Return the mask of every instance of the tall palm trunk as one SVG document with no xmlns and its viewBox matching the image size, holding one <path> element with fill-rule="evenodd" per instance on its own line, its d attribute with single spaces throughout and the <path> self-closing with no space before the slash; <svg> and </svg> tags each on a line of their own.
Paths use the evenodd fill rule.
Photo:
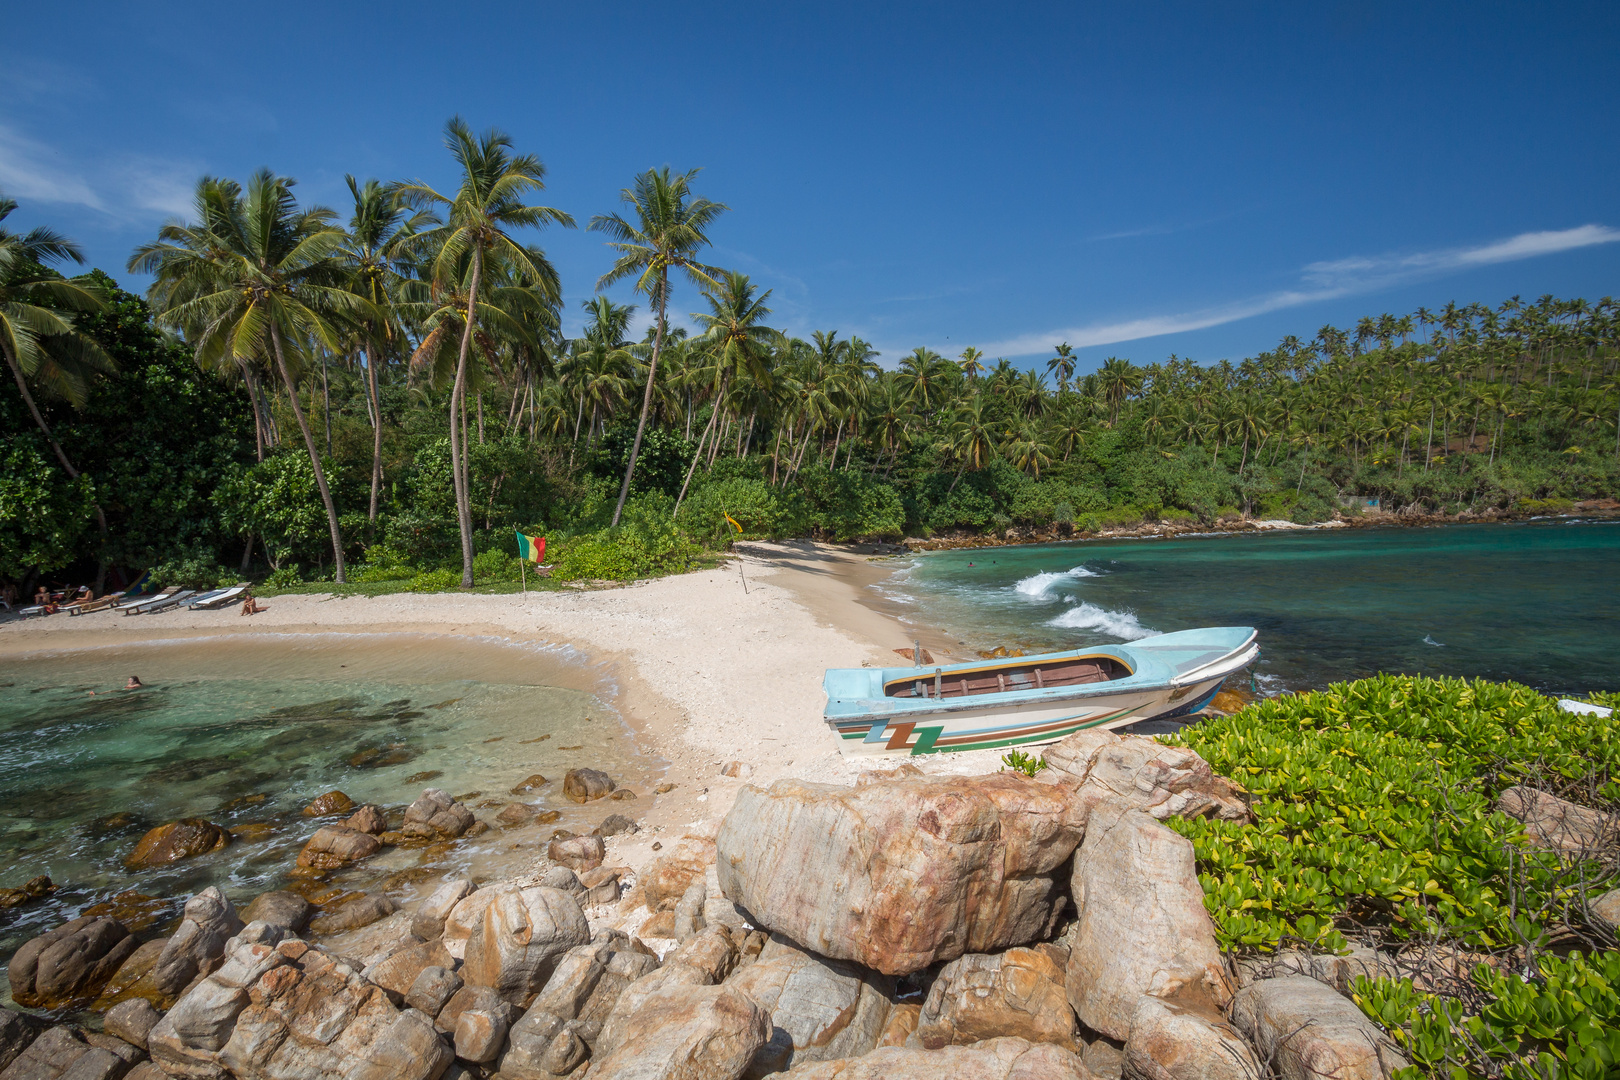
<svg viewBox="0 0 1620 1080">
<path fill-rule="evenodd" d="M 304 439 L 328 519 L 334 555 L 335 583 L 346 582 L 342 540 L 338 518 L 313 435 L 297 397 L 296 386 L 286 361 L 277 323 L 272 319 L 270 323 L 271 339 L 278 367 L 289 393 L 289 403 Z"/>
<path fill-rule="evenodd" d="M 331 424 L 328 367 L 328 358 L 323 349 L 322 360 L 322 382 L 323 416 L 325 430 L 326 452 L 328 456 L 332 456 L 332 431 Z"/>
<path fill-rule="evenodd" d="M 375 523 L 377 517 L 382 475 L 382 464 L 381 460 L 382 440 L 379 387 L 376 366 L 376 345 L 369 345 L 366 351 L 366 361 L 370 402 L 374 426 L 374 440 L 368 520 Z"/>
<path fill-rule="evenodd" d="M 720 410 L 718 402 L 724 398 L 729 382 L 730 372 L 726 371 L 723 375 L 715 407 L 711 414 L 711 419 L 699 441 L 697 451 L 695 452 L 676 502 L 672 516 L 677 515 L 699 460 L 702 456 L 703 447 L 713 431 Z"/>
<path fill-rule="evenodd" d="M 656 371 L 666 327 L 668 280 L 667 268 L 660 270 L 658 322 L 641 411 L 623 482 L 610 527 L 618 525 L 629 491 L 648 415 L 656 377 Z"/>
<path fill-rule="evenodd" d="M 476 315 L 476 306 L 482 271 L 482 247 L 475 242 L 472 253 L 472 266 L 467 311 L 450 405 L 452 470 L 463 559 L 462 589 L 470 589 L 473 585 L 470 498 L 464 473 L 465 437 L 462 431 L 467 370 Z"/>
<path fill-rule="evenodd" d="M 248 390 L 254 414 L 256 442 L 256 460 L 262 463 L 264 458 L 266 427 L 261 408 L 261 403 L 255 378 L 247 361 L 239 358 L 238 363 L 241 368 L 245 384 Z"/>
</svg>

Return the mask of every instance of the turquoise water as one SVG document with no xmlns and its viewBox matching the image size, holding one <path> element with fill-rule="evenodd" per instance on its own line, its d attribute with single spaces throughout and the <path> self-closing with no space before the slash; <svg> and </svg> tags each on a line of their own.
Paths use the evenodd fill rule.
<svg viewBox="0 0 1620 1080">
<path fill-rule="evenodd" d="M 1254 625 L 1264 651 L 1255 673 L 1261 690 L 1303 689 L 1378 672 L 1441 674 L 1519 681 L 1551 693 L 1620 688 L 1620 522 L 1565 520 L 1517 524 L 1322 530 L 1114 542 L 1084 542 L 926 554 L 882 586 L 918 623 L 942 628 L 972 650 L 1015 644 L 1030 650 L 1065 649 L 1208 625 Z"/>
<path fill-rule="evenodd" d="M 42 872 L 62 886 L 48 901 L 0 913 L 0 958 L 33 935 L 126 888 L 180 900 L 208 884 L 219 885 L 238 903 L 285 883 L 298 851 L 318 824 L 300 813 L 314 796 L 336 788 L 354 799 L 398 808 L 429 786 L 497 805 L 513 800 L 508 790 L 536 772 L 553 782 L 525 801 L 558 801 L 563 771 L 582 764 L 606 769 L 622 782 L 640 788 L 657 763 L 641 754 L 611 702 L 612 687 L 578 659 L 537 650 L 411 635 L 281 635 L 279 640 L 171 642 L 0 659 L 0 886 L 14 887 Z M 256 824 L 261 838 L 167 867 L 131 873 L 122 862 L 148 828 L 184 817 L 202 817 L 226 827 Z M 373 878 L 414 865 L 419 852 L 373 858 L 356 876 Z M 456 850 L 463 863 L 501 844 L 499 829 Z M 149 685 L 137 692 L 118 689 L 132 672 Z"/>
</svg>

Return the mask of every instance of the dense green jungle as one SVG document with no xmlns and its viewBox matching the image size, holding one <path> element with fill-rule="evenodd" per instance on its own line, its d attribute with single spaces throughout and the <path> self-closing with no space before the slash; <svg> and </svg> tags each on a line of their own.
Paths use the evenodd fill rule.
<svg viewBox="0 0 1620 1080">
<path fill-rule="evenodd" d="M 283 587 L 319 581 L 429 590 L 516 581 L 514 529 L 547 538 L 553 580 L 631 578 L 678 570 L 737 536 L 760 537 L 890 538 L 1035 530 L 1068 536 L 1145 522 L 1213 522 L 1249 516 L 1319 522 L 1377 497 L 1385 514 L 1550 512 L 1620 492 L 1620 308 L 1611 300 L 1511 300 L 1364 318 L 1350 331 L 1329 326 L 1237 363 L 1109 358 L 1085 374 L 1067 343 L 1031 369 L 969 348 L 953 359 L 924 347 L 886 358 L 858 337 L 820 330 L 804 340 L 771 327 L 771 295 L 742 274 L 703 263 L 709 230 L 728 208 L 696 194 L 697 174 L 649 170 L 621 194 L 621 211 L 591 218 L 612 259 L 597 288 L 632 282 L 638 304 L 567 299 L 536 238 L 542 228 L 576 227 L 569 213 L 527 201 L 544 189 L 544 167 L 496 132 L 479 135 L 453 120 L 445 135 L 461 179 L 456 191 L 348 178 L 352 204 L 338 209 L 300 204 L 292 180 L 262 171 L 244 183 L 204 176 L 190 221 L 169 223 L 126 267 L 155 280 L 145 296 L 132 295 L 101 269 L 82 274 L 77 247 L 51 230 L 6 231 L 15 203 L 0 200 L 0 338 L 9 377 L 0 384 L 0 576 L 24 587 L 154 571 L 154 582 L 204 586 L 246 575 Z M 582 336 L 562 335 L 566 303 L 584 308 Z"/>
</svg>

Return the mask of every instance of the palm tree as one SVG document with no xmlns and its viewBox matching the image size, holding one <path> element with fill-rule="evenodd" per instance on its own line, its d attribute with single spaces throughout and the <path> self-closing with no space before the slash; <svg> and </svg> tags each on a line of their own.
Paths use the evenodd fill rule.
<svg viewBox="0 0 1620 1080">
<path fill-rule="evenodd" d="M 206 364 L 228 355 L 242 360 L 267 354 L 273 356 L 288 394 L 289 405 L 302 433 L 328 519 L 337 583 L 346 581 L 340 524 L 315 441 L 299 400 L 293 362 L 305 360 L 309 343 L 337 351 L 342 327 L 380 316 L 377 309 L 349 290 L 339 257 L 346 235 L 333 224 L 336 214 L 322 206 L 299 210 L 292 192 L 295 181 L 260 169 L 250 180 L 245 194 L 236 182 L 203 176 L 196 192 L 197 224 L 170 223 L 159 230 L 159 241 L 136 248 L 127 268 L 157 277 L 149 294 L 159 321 L 191 335 L 200 362 Z"/>
<path fill-rule="evenodd" d="M 728 272 L 719 287 L 705 292 L 711 310 L 708 314 L 694 312 L 693 317 L 703 329 L 719 374 L 719 383 L 708 426 L 700 439 L 676 502 L 674 513 L 678 512 L 704 446 L 712 433 L 726 400 L 734 375 L 743 373 L 762 383 L 768 376 L 768 346 L 780 334 L 763 323 L 772 310 L 765 305 L 771 294 L 771 289 L 757 296 L 747 274 Z"/>
<path fill-rule="evenodd" d="M 976 347 L 970 346 L 962 351 L 958 364 L 964 376 L 975 383 L 977 379 L 987 368 L 983 361 L 984 353 Z"/>
<path fill-rule="evenodd" d="M 398 186 L 404 204 L 417 208 L 444 207 L 444 223 L 421 232 L 412 241 L 415 245 L 437 244 L 432 270 L 435 287 L 443 290 L 466 282 L 466 309 L 450 407 L 450 438 L 453 476 L 463 556 L 462 588 L 473 587 L 472 523 L 465 442 L 460 435 L 464 413 L 468 365 L 486 259 L 503 261 L 555 301 L 560 299 L 560 285 L 554 269 L 540 250 L 518 244 L 507 232 L 522 227 L 542 228 L 551 223 L 573 228 L 573 217 L 555 208 L 525 205 L 525 196 L 544 189 L 545 167 L 536 155 L 513 155 L 511 137 L 492 128 L 478 137 L 458 115 L 447 122 L 445 141 L 463 174 L 454 197 L 448 197 L 419 181 Z"/>
<path fill-rule="evenodd" d="M 1143 373 L 1134 367 L 1129 360 L 1110 357 L 1105 359 L 1097 374 L 1098 384 L 1111 409 L 1110 426 L 1116 425 L 1120 408 L 1124 400 L 1142 386 Z"/>
<path fill-rule="evenodd" d="M 611 525 L 617 527 L 627 499 L 653 395 L 658 363 L 666 333 L 671 270 L 679 271 L 700 288 L 720 289 L 715 269 L 696 261 L 696 253 L 710 244 L 706 231 L 728 207 L 694 195 L 689 186 L 698 169 L 673 177 L 668 167 L 648 170 L 637 177 L 633 188 L 622 190 L 620 200 L 634 211 L 635 224 L 618 214 L 594 216 L 588 228 L 612 236 L 609 246 L 619 254 L 614 266 L 597 281 L 599 290 L 633 275 L 636 290 L 647 295 L 657 311 L 656 328 L 640 416 Z"/>
<path fill-rule="evenodd" d="M 1066 391 L 1070 380 L 1073 376 L 1075 368 L 1075 359 L 1072 348 L 1067 342 L 1063 342 L 1055 348 L 1056 355 L 1047 361 L 1046 366 L 1048 373 L 1056 373 L 1060 392 Z"/>
<path fill-rule="evenodd" d="M 49 229 L 37 228 L 20 235 L 5 229 L 2 222 L 18 207 L 16 202 L 0 194 L 0 348 L 26 407 L 70 479 L 77 480 L 80 475 L 54 436 L 29 389 L 30 380 L 43 391 L 81 409 L 86 402 L 92 376 L 112 371 L 113 363 L 98 343 L 77 329 L 74 318 L 79 314 L 97 312 L 106 307 L 100 290 L 93 286 L 67 280 L 44 266 L 48 262 L 68 261 L 83 264 L 83 254 L 75 244 Z M 104 543 L 109 535 L 105 515 L 97 500 L 92 502 Z M 102 582 L 98 571 L 97 591 Z"/>
<path fill-rule="evenodd" d="M 352 175 L 344 176 L 354 202 L 346 239 L 345 252 L 350 264 L 350 289 L 365 298 L 383 317 L 374 324 L 366 326 L 362 342 L 366 356 L 367 391 L 374 430 L 374 440 L 368 520 L 376 521 L 382 477 L 382 422 L 378 376 L 378 361 L 404 338 L 403 329 L 389 311 L 401 279 L 398 256 L 398 244 L 423 227 L 438 222 L 430 215 L 419 211 L 409 216 L 392 191 L 373 178 L 360 185 Z"/>
</svg>

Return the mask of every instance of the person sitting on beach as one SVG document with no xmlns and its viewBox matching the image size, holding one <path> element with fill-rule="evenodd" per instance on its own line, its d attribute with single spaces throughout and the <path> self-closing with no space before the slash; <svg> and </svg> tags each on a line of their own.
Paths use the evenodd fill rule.
<svg viewBox="0 0 1620 1080">
<path fill-rule="evenodd" d="M 144 688 L 144 685 L 137 676 L 131 674 L 124 688 L 126 690 L 132 690 Z"/>
<path fill-rule="evenodd" d="M 240 615 L 249 616 L 264 612 L 268 609 L 260 605 L 249 590 L 246 594 L 241 610 Z"/>
<path fill-rule="evenodd" d="M 42 584 L 37 590 L 34 599 L 35 605 L 47 605 L 50 601 L 50 594 L 47 588 Z"/>
</svg>

